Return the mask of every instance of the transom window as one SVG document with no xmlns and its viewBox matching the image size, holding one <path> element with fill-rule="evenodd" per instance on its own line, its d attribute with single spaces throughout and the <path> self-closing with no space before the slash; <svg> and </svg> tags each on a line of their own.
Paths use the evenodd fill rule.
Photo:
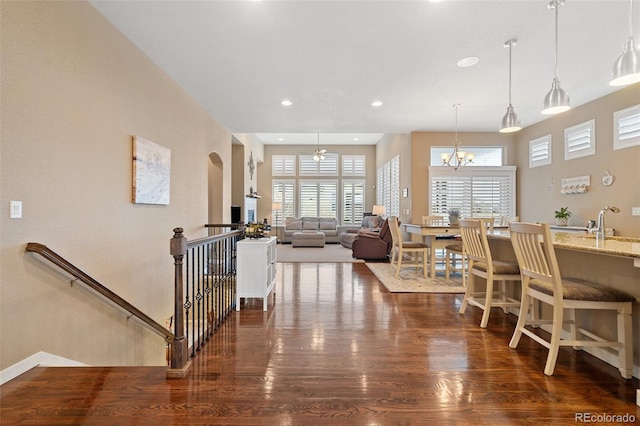
<svg viewBox="0 0 640 426">
<path fill-rule="evenodd" d="M 613 129 L 614 147 L 615 150 L 627 148 L 640 145 L 640 105 L 636 105 L 634 106 L 614 113 L 614 131 Z"/>
<path fill-rule="evenodd" d="M 595 120 L 591 120 L 566 129 L 565 130 L 565 160 L 575 159 L 596 154 L 595 153 Z"/>
<path fill-rule="evenodd" d="M 458 151 L 470 152 L 474 153 L 475 157 L 472 164 L 477 167 L 502 166 L 504 163 L 504 146 L 487 146 L 483 147 L 479 146 L 461 146 Z M 442 146 L 434 147 L 436 146 L 430 148 L 430 166 L 442 166 L 441 154 L 450 154 L 454 151 L 452 146 Z"/>
</svg>

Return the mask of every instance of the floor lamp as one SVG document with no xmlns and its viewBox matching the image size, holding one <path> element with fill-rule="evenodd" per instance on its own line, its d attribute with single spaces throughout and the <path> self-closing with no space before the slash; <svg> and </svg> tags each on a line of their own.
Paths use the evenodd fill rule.
<svg viewBox="0 0 640 426">
<path fill-rule="evenodd" d="M 277 202 L 273 202 L 275 203 L 272 203 L 272 215 L 274 216 L 276 229 L 276 233 L 277 243 L 279 242 L 278 233 L 279 217 L 279 213 L 282 208 L 282 203 Z"/>
</svg>

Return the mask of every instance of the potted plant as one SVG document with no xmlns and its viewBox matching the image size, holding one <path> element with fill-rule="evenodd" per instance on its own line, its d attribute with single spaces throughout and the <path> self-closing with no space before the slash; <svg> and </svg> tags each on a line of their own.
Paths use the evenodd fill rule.
<svg viewBox="0 0 640 426">
<path fill-rule="evenodd" d="M 458 225 L 459 221 L 460 213 L 459 209 L 455 208 L 451 208 L 453 209 L 448 210 L 449 220 L 449 224 L 452 225 Z"/>
<path fill-rule="evenodd" d="M 570 217 L 572 213 L 568 210 L 568 207 L 561 207 L 560 209 L 555 211 L 556 224 L 559 226 L 567 226 L 568 220 Z"/>
</svg>

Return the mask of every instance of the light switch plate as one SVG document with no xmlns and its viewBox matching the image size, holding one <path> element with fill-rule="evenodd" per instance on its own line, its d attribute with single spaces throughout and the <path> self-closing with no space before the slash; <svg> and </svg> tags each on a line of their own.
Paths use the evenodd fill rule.
<svg viewBox="0 0 640 426">
<path fill-rule="evenodd" d="M 640 216 L 640 207 L 632 207 L 632 216 Z"/>
<path fill-rule="evenodd" d="M 10 201 L 10 218 L 13 219 L 18 219 L 22 218 L 22 202 L 20 201 Z"/>
</svg>

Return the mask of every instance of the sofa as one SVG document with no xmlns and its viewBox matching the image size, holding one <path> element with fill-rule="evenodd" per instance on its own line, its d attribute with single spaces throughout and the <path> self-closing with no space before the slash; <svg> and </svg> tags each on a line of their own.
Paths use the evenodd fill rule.
<svg viewBox="0 0 640 426">
<path fill-rule="evenodd" d="M 315 231 L 324 233 L 326 243 L 338 243 L 339 233 L 342 229 L 338 225 L 337 220 L 333 218 L 303 217 L 300 218 L 286 217 L 283 230 L 280 236 L 283 243 L 291 243 L 293 239 L 293 234 L 298 232 L 307 231 Z"/>
<path fill-rule="evenodd" d="M 362 232 L 376 232 L 380 230 L 383 222 L 383 219 L 379 216 L 367 215 L 369 216 L 364 216 L 360 228 L 350 228 L 340 233 L 339 242 L 346 248 L 352 249 L 352 244 L 356 237 Z"/>
<path fill-rule="evenodd" d="M 374 260 L 385 260 L 391 251 L 393 244 L 393 240 L 390 228 L 387 219 L 385 219 L 382 224 L 381 228 L 377 232 L 373 231 L 362 231 L 358 233 L 356 238 L 352 241 L 352 257 L 357 259 Z"/>
</svg>

